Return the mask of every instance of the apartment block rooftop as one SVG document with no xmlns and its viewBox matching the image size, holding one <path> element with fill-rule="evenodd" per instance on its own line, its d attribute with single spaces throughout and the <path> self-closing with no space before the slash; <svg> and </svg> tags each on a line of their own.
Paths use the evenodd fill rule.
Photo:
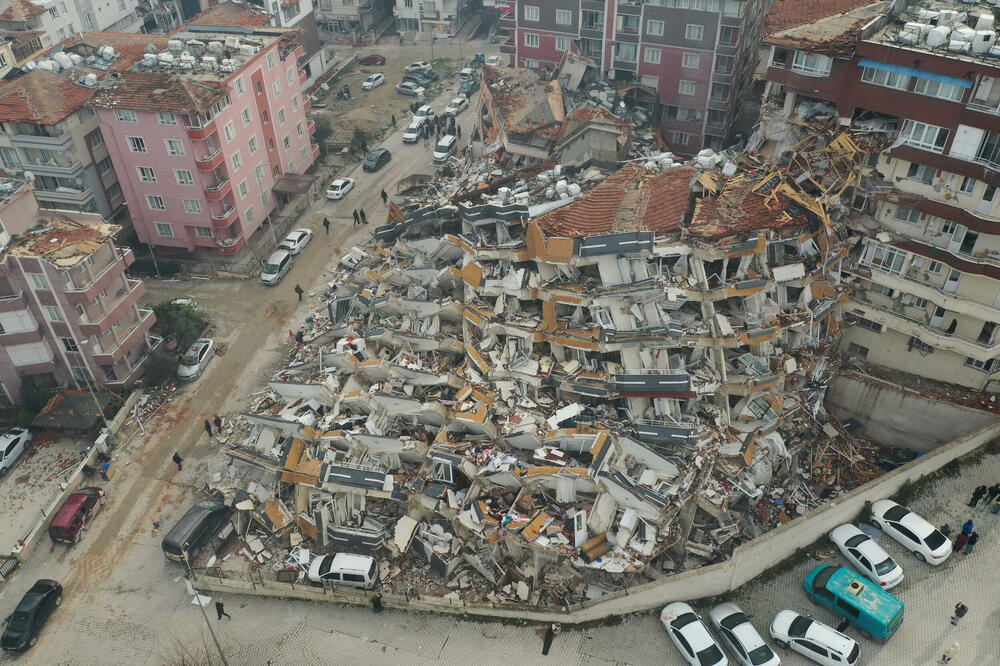
<svg viewBox="0 0 1000 666">
<path fill-rule="evenodd" d="M 1000 46 L 997 42 L 996 7 L 986 2 L 964 2 L 960 4 L 941 0 L 923 0 L 911 3 L 900 13 L 892 18 L 883 26 L 875 24 L 865 32 L 864 39 L 871 42 L 896 46 L 915 51 L 932 53 L 944 57 L 984 63 L 996 66 L 1000 65 Z"/>
<path fill-rule="evenodd" d="M 5 260 L 7 256 L 32 257 L 43 259 L 61 268 L 70 268 L 85 260 L 95 252 L 108 240 L 120 232 L 121 226 L 107 222 L 99 215 L 83 213 L 72 213 L 42 209 L 35 225 L 24 233 L 13 238 L 5 250 L 0 255 L 0 261 Z"/>
</svg>

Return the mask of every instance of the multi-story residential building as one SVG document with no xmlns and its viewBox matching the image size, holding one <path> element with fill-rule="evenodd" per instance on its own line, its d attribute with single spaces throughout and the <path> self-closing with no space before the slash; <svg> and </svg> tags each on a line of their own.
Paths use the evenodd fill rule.
<svg viewBox="0 0 1000 666">
<path fill-rule="evenodd" d="M 136 10 L 137 0 L 115 0 L 103 3 L 87 0 L 10 0 L 9 4 L 0 14 L 0 29 L 12 31 L 38 31 L 42 47 L 48 48 L 82 31 L 103 31 L 129 33 L 138 32 L 143 24 Z"/>
<path fill-rule="evenodd" d="M 603 75 L 630 90 L 625 99 L 653 107 L 654 119 L 664 132 L 664 138 L 674 153 L 691 154 L 705 147 L 720 148 L 732 132 L 736 115 L 753 80 L 766 5 L 764 0 L 611 0 L 589 2 L 518 0 L 514 11 L 501 14 L 500 26 L 511 30 L 511 38 L 501 46 L 501 52 L 511 56 L 516 67 L 557 67 L 566 51 L 573 48 L 593 62 Z"/>
<path fill-rule="evenodd" d="M 13 40 L 3 39 L 3 35 L 0 35 L 0 79 L 6 76 L 17 63 L 16 57 L 13 50 Z"/>
<path fill-rule="evenodd" d="M 132 252 L 115 247 L 113 239 L 121 227 L 107 222 L 98 214 L 42 209 L 36 205 L 30 184 L 4 181 L 2 190 L 10 192 L 0 203 L 0 324 L 0 401 L 19 403 L 21 379 L 31 375 L 40 386 L 85 388 L 89 381 L 115 390 L 129 387 L 141 377 L 143 364 L 157 340 L 148 334 L 155 319 L 152 311 L 140 308 L 137 304 L 145 289 L 141 281 L 126 276 L 126 269 L 134 260 Z"/>
<path fill-rule="evenodd" d="M 94 112 L 88 105 L 98 81 L 108 74 L 122 72 L 143 55 L 147 45 L 166 46 L 166 37 L 159 36 L 100 33 L 83 33 L 59 54 L 37 60 L 34 69 L 0 84 L 0 163 L 8 174 L 32 173 L 34 179 L 35 195 L 41 206 L 56 209 L 95 212 L 120 224 L 127 219 L 125 200 Z"/>
<path fill-rule="evenodd" d="M 857 288 L 847 309 L 856 321 L 843 338 L 843 350 L 871 362 L 930 378 L 994 392 L 1000 388 L 993 375 L 1000 367 L 1000 201 L 1000 71 L 995 56 L 996 29 L 992 11 L 931 1 L 889 11 L 885 5 L 831 7 L 832 16 L 815 17 L 767 36 L 771 51 L 761 153 L 785 149 L 779 131 L 783 119 L 794 116 L 796 124 L 817 118 L 885 136 L 887 149 L 869 162 L 873 172 L 862 181 L 854 205 L 865 213 L 854 225 L 864 234 L 857 253 Z"/>
<path fill-rule="evenodd" d="M 283 191 L 283 174 L 301 174 L 311 166 L 320 148 L 309 141 L 316 125 L 305 117 L 310 99 L 301 92 L 306 75 L 295 60 L 302 51 L 298 30 L 234 28 L 230 31 L 173 32 L 165 50 L 149 54 L 114 80 L 106 79 L 92 99 L 114 167 L 118 174 L 136 233 L 144 243 L 193 251 L 200 247 L 226 254 L 236 253 L 277 206 L 276 192 Z"/>
<path fill-rule="evenodd" d="M 317 26 L 321 31 L 350 38 L 354 41 L 359 39 L 362 34 L 374 28 L 378 21 L 388 14 L 394 3 L 390 0 L 318 0 L 316 7 L 316 18 Z"/>
<path fill-rule="evenodd" d="M 539 81 L 535 73 L 524 69 L 498 68 L 483 66 L 483 85 L 477 117 L 487 153 L 493 154 L 501 148 L 515 158 L 539 161 L 547 159 L 558 139 L 565 117 L 562 92 L 557 81 Z"/>
<path fill-rule="evenodd" d="M 397 31 L 401 33 L 414 32 L 427 33 L 441 37 L 449 37 L 457 34 L 472 13 L 470 0 L 395 0 L 394 14 L 396 18 Z"/>
</svg>

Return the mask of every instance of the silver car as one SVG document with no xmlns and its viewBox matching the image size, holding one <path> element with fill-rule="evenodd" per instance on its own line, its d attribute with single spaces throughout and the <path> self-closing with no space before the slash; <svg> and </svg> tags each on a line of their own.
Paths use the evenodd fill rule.
<svg viewBox="0 0 1000 666">
<path fill-rule="evenodd" d="M 177 371 L 178 378 L 183 381 L 192 381 L 201 375 L 205 367 L 214 355 L 215 349 L 214 340 L 207 338 L 200 338 L 190 345 L 190 346 L 182 359 Z"/>
</svg>

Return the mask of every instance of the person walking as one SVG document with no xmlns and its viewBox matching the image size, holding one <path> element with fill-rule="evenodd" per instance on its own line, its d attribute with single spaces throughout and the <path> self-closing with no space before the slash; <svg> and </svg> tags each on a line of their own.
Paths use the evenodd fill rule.
<svg viewBox="0 0 1000 666">
<path fill-rule="evenodd" d="M 954 614 L 951 619 L 951 624 L 957 626 L 960 620 L 968 613 L 968 607 L 964 603 L 960 602 L 956 604 Z"/>
<path fill-rule="evenodd" d="M 215 606 L 219 621 L 224 616 L 229 619 L 232 619 L 230 615 L 224 611 L 224 602 L 220 601 L 215 602 Z"/>
<path fill-rule="evenodd" d="M 388 201 L 388 195 L 384 189 L 381 192 L 381 198 L 383 202 L 383 205 L 386 205 Z"/>
<path fill-rule="evenodd" d="M 938 663 L 941 664 L 945 664 L 950 663 L 957 652 L 959 648 L 959 643 L 953 642 L 944 652 Z"/>
<path fill-rule="evenodd" d="M 324 217 L 323 224 L 325 231 L 328 236 L 329 233 L 330 223 L 328 217 Z"/>
<path fill-rule="evenodd" d="M 952 531 L 950 524 L 946 523 L 940 527 L 939 530 L 946 538 L 950 538 Z"/>
<path fill-rule="evenodd" d="M 968 507 L 975 508 L 981 499 L 987 494 L 988 490 L 986 485 L 981 485 L 974 490 L 970 501 Z"/>
<path fill-rule="evenodd" d="M 212 426 L 209 420 L 206 419 L 204 422 L 204 427 L 207 433 L 211 438 L 212 435 Z"/>
<path fill-rule="evenodd" d="M 971 553 L 978 542 L 979 538 L 978 532 L 974 531 L 968 538 L 966 547 L 963 554 L 967 555 Z"/>
<path fill-rule="evenodd" d="M 216 415 L 213 422 L 217 430 L 217 434 L 221 434 L 222 426 L 223 422 L 220 416 Z"/>
<path fill-rule="evenodd" d="M 997 498 L 1000 497 L 1000 483 L 996 483 L 988 488 L 984 505 L 988 507 L 992 505 Z"/>
<path fill-rule="evenodd" d="M 354 209 L 353 213 L 354 223 L 355 226 L 358 226 L 360 221 L 358 210 L 359 209 Z"/>
<path fill-rule="evenodd" d="M 547 629 L 544 637 L 542 654 L 546 656 L 548 655 L 550 648 L 555 636 L 562 632 L 559 624 L 553 623 Z"/>
<path fill-rule="evenodd" d="M 461 126 L 456 124 L 456 138 L 460 139 L 461 137 Z"/>
<path fill-rule="evenodd" d="M 367 219 L 366 214 L 363 208 L 361 209 L 360 210 L 360 214 L 361 224 L 363 225 L 367 225 L 368 223 Z"/>
<path fill-rule="evenodd" d="M 391 125 L 395 130 L 397 127 L 397 122 L 396 118 L 394 114 L 392 114 L 391 117 Z"/>
<path fill-rule="evenodd" d="M 372 599 L 372 607 L 373 613 L 380 613 L 383 609 L 381 593 L 377 593 Z"/>
<path fill-rule="evenodd" d="M 1000 514 L 1000 497 L 997 497 L 993 506 L 992 511 L 993 514 Z"/>
<path fill-rule="evenodd" d="M 966 534 L 971 534 L 974 529 L 974 524 L 971 518 L 965 522 L 962 527 L 962 532 Z"/>
<path fill-rule="evenodd" d="M 296 284 L 294 288 L 295 293 L 298 295 L 298 299 L 301 303 L 304 291 L 299 284 Z"/>
<path fill-rule="evenodd" d="M 182 471 L 182 464 L 183 458 L 178 454 L 180 453 L 175 451 L 172 458 L 173 462 L 177 465 L 178 471 Z"/>
<path fill-rule="evenodd" d="M 960 551 L 964 548 L 968 541 L 971 536 L 963 531 L 956 538 L 953 545 L 953 551 L 956 552 Z"/>
</svg>

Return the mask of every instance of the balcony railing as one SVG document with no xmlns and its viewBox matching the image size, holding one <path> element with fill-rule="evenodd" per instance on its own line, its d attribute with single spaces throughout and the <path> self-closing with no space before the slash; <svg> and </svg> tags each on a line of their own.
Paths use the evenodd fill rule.
<svg viewBox="0 0 1000 666">
<path fill-rule="evenodd" d="M 234 217 L 237 210 L 235 206 L 230 205 L 223 213 L 211 215 L 215 228 L 224 228 L 228 226 L 233 216 Z"/>
<path fill-rule="evenodd" d="M 209 171 L 213 170 L 221 164 L 224 160 L 224 155 L 221 148 L 217 148 L 215 151 L 208 155 L 202 157 L 196 158 L 196 163 L 199 170 L 204 171 Z"/>
<path fill-rule="evenodd" d="M 892 328 L 887 318 L 895 318 L 903 320 L 916 327 L 923 337 L 918 336 L 922 342 L 938 347 L 949 348 L 953 351 L 970 355 L 975 351 L 977 360 L 986 360 L 1000 351 L 1000 342 L 989 343 L 969 338 L 934 327 L 924 320 L 912 317 L 897 310 L 890 309 L 873 303 L 859 294 L 854 294 L 852 298 L 853 308 L 862 310 L 862 316 L 869 317 Z M 976 349 L 953 349 L 959 345 L 947 344 L 951 341 L 958 341 Z"/>
</svg>

